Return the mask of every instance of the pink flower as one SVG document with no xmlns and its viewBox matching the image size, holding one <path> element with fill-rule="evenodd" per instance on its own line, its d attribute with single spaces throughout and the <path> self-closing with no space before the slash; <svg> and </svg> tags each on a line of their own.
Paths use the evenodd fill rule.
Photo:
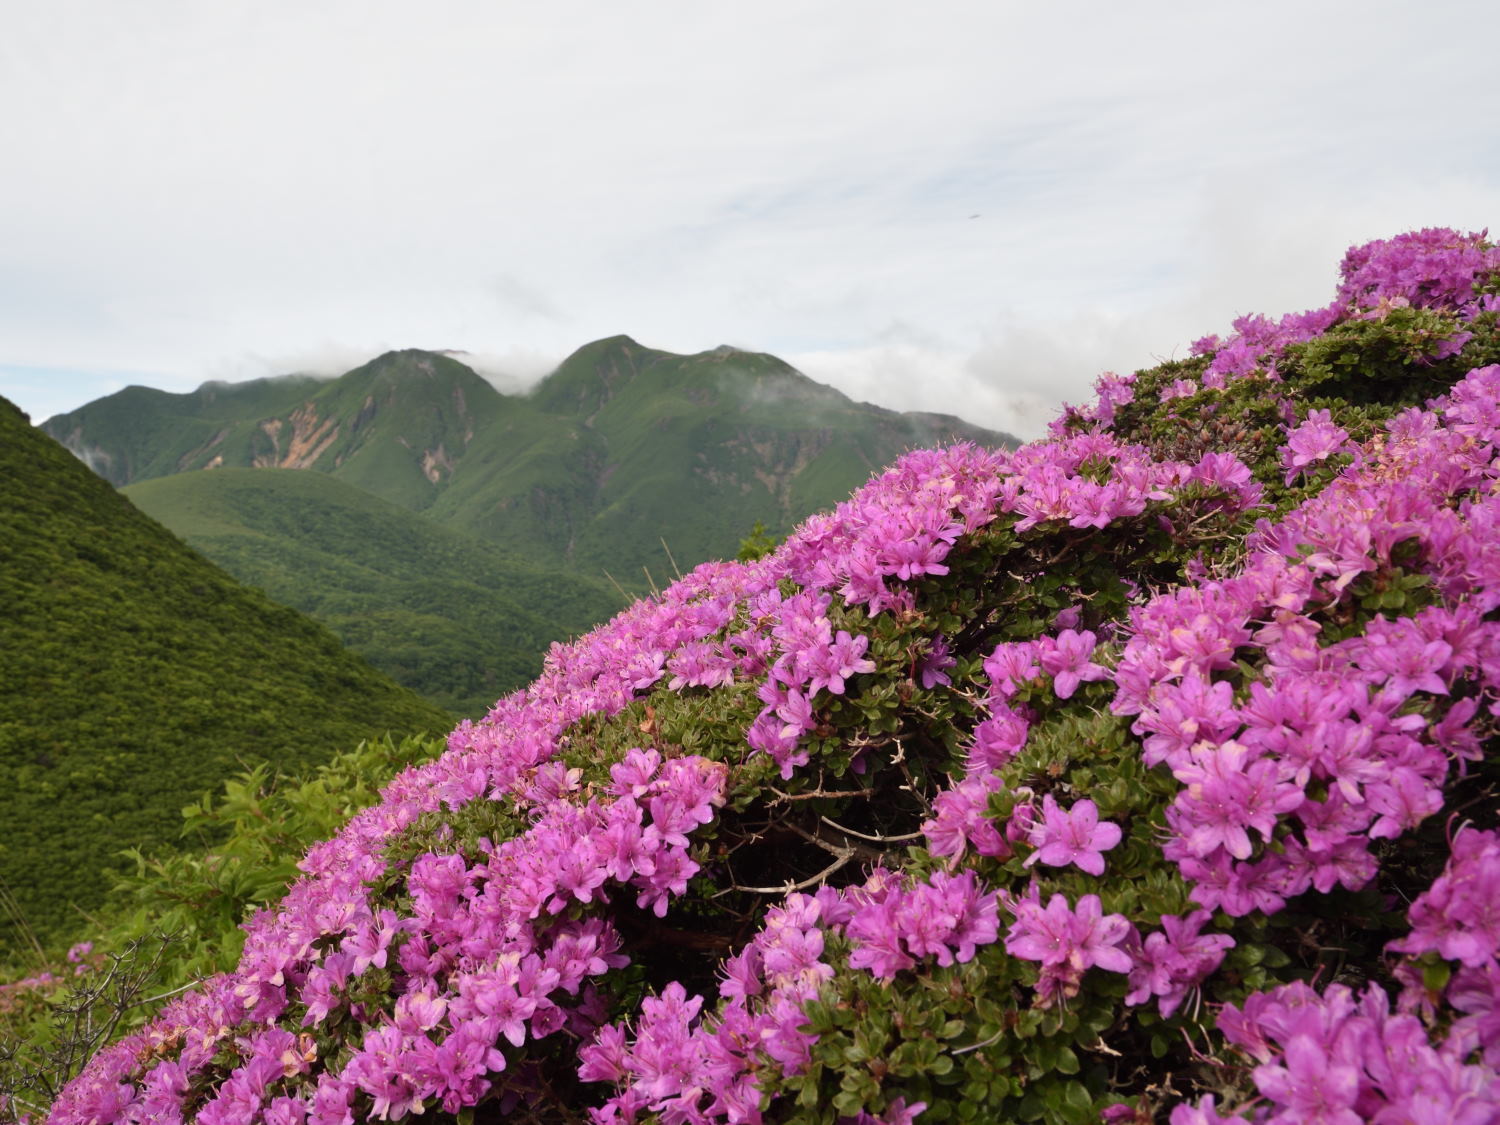
<svg viewBox="0 0 1500 1125">
<path fill-rule="evenodd" d="M 1029 840 L 1037 850 L 1025 860 L 1025 867 L 1037 862 L 1060 867 L 1072 864 L 1093 875 L 1103 875 L 1105 865 L 1102 852 L 1114 848 L 1121 840 L 1121 829 L 1110 821 L 1099 822 L 1097 805 L 1087 799 L 1077 802 L 1070 811 L 1062 811 L 1050 793 L 1043 798 L 1042 821 L 1031 826 Z"/>
<path fill-rule="evenodd" d="M 1288 432 L 1281 454 L 1281 463 L 1286 472 L 1285 481 L 1288 485 L 1310 465 L 1323 461 L 1344 449 L 1349 439 L 1348 432 L 1332 423 L 1330 412 L 1324 409 L 1310 411 L 1303 423 Z"/>
<path fill-rule="evenodd" d="M 1170 1017 L 1191 990 L 1220 964 L 1227 950 L 1236 944 L 1231 936 L 1219 934 L 1202 935 L 1200 931 L 1212 917 L 1209 910 L 1198 910 L 1184 918 L 1170 915 L 1161 917 L 1163 932 L 1148 934 L 1142 946 L 1134 952 L 1135 963 L 1129 977 L 1130 991 L 1126 997 L 1126 1004 L 1140 1004 L 1153 995 L 1159 997 L 1158 1006 L 1162 1017 Z"/>
<path fill-rule="evenodd" d="M 1096 638 L 1094 632 L 1065 629 L 1055 639 L 1043 636 L 1037 645 L 1042 670 L 1054 678 L 1054 691 L 1059 699 L 1069 699 L 1076 691 L 1080 683 L 1086 681 L 1092 682 L 1107 678 L 1109 670 L 1089 660 L 1096 647 Z"/>
<path fill-rule="evenodd" d="M 1007 952 L 1024 960 L 1040 961 L 1044 966 L 1069 966 L 1079 972 L 1096 965 L 1113 972 L 1128 973 L 1132 966 L 1131 956 L 1121 946 L 1133 932 L 1130 923 L 1120 914 L 1104 915 L 1098 895 L 1084 895 L 1074 910 L 1062 894 L 1054 894 L 1044 909 L 1036 897 L 1024 897 L 1010 904 L 1015 917 L 1005 942 Z"/>
<path fill-rule="evenodd" d="M 1359 1125 L 1363 1119 L 1353 1108 L 1359 1089 L 1359 1074 L 1355 1067 L 1336 1062 L 1316 1040 L 1306 1034 L 1292 1037 L 1286 1049 L 1285 1065 L 1263 1064 L 1255 1069 L 1254 1078 L 1261 1092 L 1292 1112 L 1296 1121 L 1328 1125 Z"/>
</svg>

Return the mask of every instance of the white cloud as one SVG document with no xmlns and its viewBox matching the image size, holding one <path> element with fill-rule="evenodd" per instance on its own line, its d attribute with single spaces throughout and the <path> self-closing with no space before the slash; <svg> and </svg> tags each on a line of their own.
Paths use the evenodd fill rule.
<svg viewBox="0 0 1500 1125">
<path fill-rule="evenodd" d="M 1144 364 L 1249 310 L 1276 312 L 1326 301 L 1343 247 L 1422 224 L 1484 226 L 1500 216 L 1500 154 L 1482 114 L 1434 108 L 1488 105 L 1487 71 L 1475 53 L 1500 27 L 1491 2 L 1266 2 L 1254 11 L 1160 1 L 1128 5 L 768 0 L 749 7 L 652 0 L 630 5 L 307 0 L 302 3 L 56 0 L 8 9 L 0 115 L 0 364 L 96 372 L 139 370 L 172 386 L 413 346 L 465 349 L 525 378 L 590 339 L 623 331 L 671 350 L 696 351 L 726 341 L 781 354 L 889 406 L 927 406 L 1033 434 L 1062 398 L 1084 398 L 1098 370 Z"/>
</svg>

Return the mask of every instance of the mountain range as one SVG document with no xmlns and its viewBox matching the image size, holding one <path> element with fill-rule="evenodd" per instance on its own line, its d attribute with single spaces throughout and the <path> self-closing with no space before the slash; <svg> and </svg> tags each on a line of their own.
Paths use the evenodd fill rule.
<svg viewBox="0 0 1500 1125">
<path fill-rule="evenodd" d="M 661 577 L 709 558 L 730 556 L 757 520 L 776 535 L 841 497 L 906 449 L 959 439 L 990 446 L 1015 444 L 1014 438 L 943 415 L 895 412 L 855 401 L 808 378 L 774 356 L 723 347 L 687 357 L 649 348 L 619 335 L 581 347 L 526 395 L 505 394 L 449 354 L 411 350 L 390 352 L 331 381 L 295 376 L 236 384 L 208 383 L 185 395 L 132 387 L 47 421 L 42 427 L 117 487 L 199 469 L 227 467 L 314 469 L 447 527 L 504 546 L 512 552 L 597 578 L 607 571 L 629 588 L 640 588 L 644 568 Z"/>
<path fill-rule="evenodd" d="M 378 668 L 459 717 L 481 717 L 500 695 L 534 678 L 548 645 L 597 625 L 629 600 L 706 558 L 731 557 L 756 525 L 776 538 L 816 510 L 830 506 L 908 448 L 958 439 L 996 447 L 1014 439 L 943 415 L 898 413 L 853 401 L 768 355 L 721 348 L 688 357 L 651 349 L 622 336 L 587 344 L 527 394 L 505 394 L 450 354 L 410 350 L 391 352 L 332 380 L 295 375 L 236 384 L 208 383 L 185 395 L 134 386 L 46 422 L 42 427 L 157 520 L 238 579 L 317 619 Z"/>
</svg>

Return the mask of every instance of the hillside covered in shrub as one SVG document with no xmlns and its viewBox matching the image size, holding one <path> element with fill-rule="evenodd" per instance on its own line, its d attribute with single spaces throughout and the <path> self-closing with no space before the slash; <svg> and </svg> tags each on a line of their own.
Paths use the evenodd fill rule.
<svg viewBox="0 0 1500 1125">
<path fill-rule="evenodd" d="M 237 967 L 166 1003 L 154 1021 L 104 1050 L 54 1104 L 49 1121 L 343 1124 L 366 1120 L 581 1122 L 1133 1122 L 1490 1122 L 1500 1115 L 1500 758 L 1500 251 L 1482 235 L 1429 229 L 1351 249 L 1330 306 L 1277 319 L 1249 315 L 1178 363 L 1100 380 L 1094 404 L 1062 413 L 1048 438 L 1007 454 L 964 445 L 913 452 L 758 561 L 708 564 L 574 644 L 555 647 L 539 680 L 453 732 L 443 756 L 398 775 L 376 803 L 307 854 L 287 896 L 249 922 Z"/>
<path fill-rule="evenodd" d="M 5 682 L 0 693 L 0 789 L 7 803 L 0 835 L 0 965 L 10 962 L 38 936 L 46 944 L 89 926 L 84 912 L 97 908 L 126 847 L 175 837 L 180 808 L 239 768 L 266 761 L 288 772 L 308 771 L 340 749 L 389 731 L 413 733 L 443 729 L 448 716 L 346 651 L 326 629 L 232 580 L 138 510 L 4 400 L 0 400 L 0 584 L 8 599 L 0 620 Z"/>
</svg>

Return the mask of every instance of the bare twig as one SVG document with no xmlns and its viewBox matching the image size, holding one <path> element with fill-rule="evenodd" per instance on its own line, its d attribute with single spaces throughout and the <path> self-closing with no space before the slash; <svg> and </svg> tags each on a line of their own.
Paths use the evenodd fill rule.
<svg viewBox="0 0 1500 1125">
<path fill-rule="evenodd" d="M 121 952 L 109 954 L 108 964 L 76 981 L 68 998 L 52 1006 L 52 1041 L 37 1046 L 24 1061 L 14 1050 L 3 1061 L 8 1064 L 0 1075 L 0 1092 L 17 1101 L 22 1092 L 50 1101 L 56 1098 L 63 1086 L 81 1071 L 91 1058 L 116 1038 L 120 1026 L 128 1011 L 164 997 L 143 998 L 150 984 L 154 983 L 170 938 L 157 932 L 131 941 Z"/>
<path fill-rule="evenodd" d="M 958 1055 L 972 1052 L 993 1044 L 1003 1037 L 1005 1031 L 1003 1028 L 992 1036 L 986 1039 L 975 1043 L 952 1049 L 951 1054 Z"/>
<path fill-rule="evenodd" d="M 882 850 L 873 848 L 861 843 L 850 843 L 842 845 L 826 840 L 820 834 L 809 832 L 795 824 L 787 822 L 783 826 L 828 853 L 838 856 L 848 852 L 876 861 L 882 860 L 885 854 Z"/>
<path fill-rule="evenodd" d="M 711 896 L 717 898 L 732 892 L 738 892 L 768 895 L 780 895 L 789 894 L 821 883 L 850 862 L 855 856 L 853 849 L 848 849 L 832 864 L 806 879 L 796 882 L 789 881 L 781 886 L 773 887 L 752 887 L 733 885 Z"/>
<path fill-rule="evenodd" d="M 610 582 L 621 596 L 627 603 L 633 600 L 623 589 L 616 579 L 614 579 L 606 568 L 603 572 L 605 576 Z"/>
<path fill-rule="evenodd" d="M 848 836 L 859 839 L 876 843 L 896 843 L 909 841 L 923 837 L 924 833 L 920 831 L 894 836 L 870 835 L 851 830 L 827 817 L 822 815 L 821 822 Z"/>
<path fill-rule="evenodd" d="M 11 918 L 18 934 L 28 948 L 28 954 L 33 955 L 36 966 L 45 970 L 47 962 L 46 955 L 35 933 L 7 882 L 0 878 L 0 905 Z"/>
<path fill-rule="evenodd" d="M 787 822 L 784 827 L 795 833 L 813 845 L 837 857 L 847 851 L 853 852 L 853 847 L 845 848 L 826 840 L 815 834 L 807 831 L 794 824 Z"/>
<path fill-rule="evenodd" d="M 150 997 L 135 1001 L 131 1006 L 138 1007 L 159 1002 L 193 989 L 204 983 L 207 978 L 199 978 L 166 992 Z"/>
<path fill-rule="evenodd" d="M 808 800 L 820 798 L 865 797 L 873 796 L 873 790 L 867 789 L 862 789 L 827 791 L 819 789 L 810 792 L 795 794 L 785 793 L 774 787 L 769 787 L 777 799 L 771 802 L 772 805 L 788 802 Z"/>
</svg>

